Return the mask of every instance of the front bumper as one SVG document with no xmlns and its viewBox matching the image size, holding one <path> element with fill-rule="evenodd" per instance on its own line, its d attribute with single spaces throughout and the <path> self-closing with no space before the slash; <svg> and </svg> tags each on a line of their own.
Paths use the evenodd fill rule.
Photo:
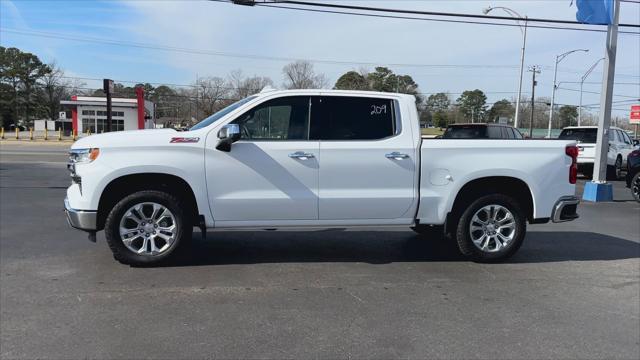
<svg viewBox="0 0 640 360">
<path fill-rule="evenodd" d="M 554 206 L 551 219 L 554 223 L 570 221 L 577 219 L 579 216 L 577 213 L 577 206 L 581 201 L 575 196 L 563 196 L 558 200 Z"/>
<path fill-rule="evenodd" d="M 93 211 L 77 210 L 70 207 L 69 202 L 67 198 L 65 198 L 64 203 L 65 211 L 69 225 L 76 229 L 93 232 L 97 230 L 97 212 Z"/>
</svg>

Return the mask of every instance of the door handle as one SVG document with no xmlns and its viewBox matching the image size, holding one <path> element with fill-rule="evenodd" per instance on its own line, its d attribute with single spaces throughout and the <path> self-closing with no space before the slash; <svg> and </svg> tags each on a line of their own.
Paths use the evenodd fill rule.
<svg viewBox="0 0 640 360">
<path fill-rule="evenodd" d="M 401 153 L 396 151 L 396 152 L 389 153 L 385 154 L 385 157 L 389 159 L 402 160 L 410 157 L 409 156 L 408 154 Z"/>
<path fill-rule="evenodd" d="M 312 153 L 306 153 L 302 151 L 298 151 L 287 155 L 291 158 L 295 159 L 306 160 L 310 158 L 314 158 L 314 154 Z"/>
</svg>

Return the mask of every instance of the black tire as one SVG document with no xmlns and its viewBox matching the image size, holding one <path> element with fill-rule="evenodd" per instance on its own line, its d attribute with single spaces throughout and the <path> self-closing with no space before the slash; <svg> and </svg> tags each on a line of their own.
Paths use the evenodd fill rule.
<svg viewBox="0 0 640 360">
<path fill-rule="evenodd" d="M 640 172 L 637 172 L 633 177 L 630 184 L 630 187 L 633 198 L 638 202 L 640 202 Z"/>
<path fill-rule="evenodd" d="M 182 248 L 191 240 L 193 228 L 193 224 L 187 221 L 184 214 L 183 207 L 178 199 L 171 195 L 161 191 L 148 190 L 134 193 L 124 198 L 117 203 L 108 215 L 105 224 L 105 237 L 115 259 L 123 264 L 139 266 L 147 265 L 157 265 L 162 263 L 173 257 Z M 144 203 L 150 202 L 159 204 L 167 208 L 172 214 L 175 220 L 176 233 L 172 244 L 160 254 L 150 255 L 145 255 L 137 254 L 125 246 L 124 242 L 121 239 L 119 230 L 120 222 L 126 211 L 136 204 Z"/>
<path fill-rule="evenodd" d="M 608 165 L 607 168 L 607 180 L 620 180 L 622 177 L 621 173 L 622 171 L 622 159 L 619 155 L 616 159 L 615 164 L 612 166 Z"/>
<path fill-rule="evenodd" d="M 512 197 L 500 194 L 493 194 L 483 196 L 472 202 L 463 212 L 458 222 L 455 235 L 459 250 L 463 255 L 468 257 L 475 261 L 482 262 L 499 262 L 507 259 L 515 253 L 519 249 L 523 242 L 526 232 L 526 217 L 517 201 Z M 483 251 L 474 244 L 471 238 L 470 228 L 472 219 L 476 212 L 488 205 L 498 205 L 504 207 L 513 215 L 514 225 L 515 225 L 513 237 L 506 246 L 495 252 Z"/>
<path fill-rule="evenodd" d="M 440 225 L 430 225 L 422 224 L 411 227 L 411 229 L 422 237 L 432 239 L 441 239 L 445 237 L 444 230 L 444 226 Z"/>
<path fill-rule="evenodd" d="M 582 168 L 581 166 L 580 172 L 582 173 L 584 177 L 588 179 L 592 179 L 593 177 L 593 166 L 583 166 Z"/>
</svg>

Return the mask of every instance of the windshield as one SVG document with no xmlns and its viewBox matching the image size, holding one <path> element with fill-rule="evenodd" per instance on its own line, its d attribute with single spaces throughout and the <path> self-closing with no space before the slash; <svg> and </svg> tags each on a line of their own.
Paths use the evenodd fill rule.
<svg viewBox="0 0 640 360">
<path fill-rule="evenodd" d="M 559 139 L 566 140 L 575 140 L 582 143 L 596 143 L 597 129 L 595 128 L 577 128 L 573 129 L 564 129 L 559 136 Z"/>
<path fill-rule="evenodd" d="M 444 134 L 442 138 L 447 139 L 477 139 L 486 138 L 486 126 L 470 125 L 466 126 L 452 126 L 447 129 Z"/>
<path fill-rule="evenodd" d="M 189 129 L 191 131 L 199 129 L 206 127 L 215 122 L 236 109 L 248 102 L 258 97 L 254 95 L 241 100 L 234 103 L 222 109 L 208 117 L 204 119 Z"/>
</svg>

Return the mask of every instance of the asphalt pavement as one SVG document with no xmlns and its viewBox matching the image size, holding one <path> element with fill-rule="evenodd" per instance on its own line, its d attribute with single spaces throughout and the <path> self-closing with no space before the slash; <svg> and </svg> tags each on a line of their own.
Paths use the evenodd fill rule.
<svg viewBox="0 0 640 360">
<path fill-rule="evenodd" d="M 358 231 L 284 232 L 210 232 L 206 244 L 196 231 L 191 254 L 172 266 L 145 268 L 127 267 L 114 261 L 101 233 L 96 244 L 88 242 L 85 234 L 69 228 L 61 207 L 68 181 L 65 146 L 12 144 L 0 143 L 0 358 L 279 358 L 625 358 L 640 359 L 640 204 L 633 202 L 623 182 L 614 182 L 614 203 L 582 203 L 579 207 L 580 219 L 571 223 L 531 225 L 523 247 L 510 261 L 500 264 L 478 264 L 462 259 L 448 242 L 422 238 L 409 231 L 375 228 Z"/>
</svg>

